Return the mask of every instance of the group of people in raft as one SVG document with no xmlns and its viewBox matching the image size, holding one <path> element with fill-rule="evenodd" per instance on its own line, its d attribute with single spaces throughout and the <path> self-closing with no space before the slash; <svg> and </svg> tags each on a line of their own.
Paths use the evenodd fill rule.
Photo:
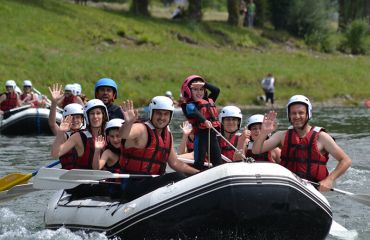
<svg viewBox="0 0 370 240">
<path fill-rule="evenodd" d="M 173 139 L 169 126 L 175 109 L 172 99 L 165 96 L 155 96 L 149 104 L 149 120 L 141 120 L 131 100 L 124 101 L 120 106 L 114 104 L 118 91 L 116 82 L 108 78 L 99 79 L 95 85 L 95 98 L 83 104 L 74 102 L 67 104 L 61 86 L 56 84 L 49 88 L 51 95 L 51 102 L 49 124 L 56 137 L 50 154 L 55 158 L 59 158 L 64 169 L 102 169 L 120 173 L 159 175 L 153 178 L 124 178 L 114 184 L 82 185 L 70 190 L 72 196 L 81 197 L 88 195 L 108 195 L 130 200 L 160 187 L 206 170 L 210 165 L 215 166 L 228 162 L 245 160 L 252 158 L 256 161 L 264 161 L 280 164 L 299 176 L 310 181 L 319 182 L 319 191 L 328 191 L 333 188 L 334 181 L 348 169 L 352 162 L 350 158 L 326 131 L 322 127 L 311 126 L 309 122 L 312 118 L 312 105 L 308 98 L 302 95 L 293 95 L 286 106 L 287 118 L 291 125 L 287 130 L 277 131 L 276 112 L 271 111 L 263 115 L 259 113 L 248 118 L 246 127 L 242 129 L 242 112 L 237 106 L 225 106 L 219 113 L 215 103 L 220 93 L 220 89 L 206 81 L 202 76 L 192 75 L 184 80 L 181 87 L 181 94 L 183 98 L 182 110 L 187 120 L 181 127 L 183 134 L 178 153 L 175 151 Z M 55 123 L 56 108 L 62 101 L 65 105 L 63 111 L 63 121 L 59 126 Z M 179 160 L 178 154 L 192 155 L 195 164 L 189 165 Z M 330 153 L 337 162 L 336 166 L 329 174 L 327 166 Z M 175 171 L 170 173 L 166 173 L 167 164 Z"/>
</svg>

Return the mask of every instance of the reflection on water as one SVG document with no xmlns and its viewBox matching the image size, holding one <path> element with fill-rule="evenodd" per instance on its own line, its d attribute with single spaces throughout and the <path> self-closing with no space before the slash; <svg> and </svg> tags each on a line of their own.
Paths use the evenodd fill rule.
<svg viewBox="0 0 370 240">
<path fill-rule="evenodd" d="M 356 193 L 370 194 L 370 186 L 369 182 L 370 174 L 370 146 L 370 130 L 369 125 L 370 110 L 365 108 L 351 108 L 318 108 L 314 110 L 311 124 L 323 127 L 335 138 L 337 142 L 353 160 L 353 167 L 337 181 L 337 188 Z M 56 231 L 43 230 L 43 211 L 53 191 L 39 191 L 22 196 L 12 201 L 6 202 L 0 202 L 0 239 L 55 239 L 57 235 L 59 239 L 106 239 L 100 234 L 90 235 L 83 233 L 76 235 L 64 229 Z M 29 173 L 42 166 L 47 165 L 53 161 L 50 156 L 50 147 L 53 141 L 53 137 L 8 137 L 0 135 L 0 150 L 1 156 L 0 177 L 15 171 Z M 332 206 L 335 220 L 348 229 L 355 229 L 359 234 L 359 239 L 370 239 L 370 208 L 353 201 L 348 196 L 344 196 L 337 193 L 330 192 L 325 194 Z M 179 127 L 184 118 L 177 112 L 171 125 L 171 129 L 174 135 L 176 147 L 181 139 L 181 131 Z M 285 129 L 289 126 L 285 109 L 278 109 L 279 130 Z M 243 124 L 244 126 L 248 117 L 257 113 L 265 113 L 260 109 L 243 110 Z M 332 159 L 329 162 L 329 171 L 335 167 L 336 161 Z"/>
</svg>

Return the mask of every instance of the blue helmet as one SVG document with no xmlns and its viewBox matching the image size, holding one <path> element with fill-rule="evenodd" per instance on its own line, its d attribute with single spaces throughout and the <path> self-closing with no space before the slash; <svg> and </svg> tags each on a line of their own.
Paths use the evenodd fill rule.
<svg viewBox="0 0 370 240">
<path fill-rule="evenodd" d="M 118 89 L 117 85 L 115 81 L 109 78 L 103 78 L 99 80 L 98 80 L 95 85 L 95 98 L 96 96 L 96 92 L 99 87 L 103 87 L 104 86 L 113 88 L 113 89 L 115 93 L 115 100 L 117 97 Z"/>
</svg>

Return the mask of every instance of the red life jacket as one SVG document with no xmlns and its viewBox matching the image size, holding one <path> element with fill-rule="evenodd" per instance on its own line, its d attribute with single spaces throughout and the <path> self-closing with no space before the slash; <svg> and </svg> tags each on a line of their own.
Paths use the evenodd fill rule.
<svg viewBox="0 0 370 240">
<path fill-rule="evenodd" d="M 188 138 L 186 142 L 186 149 L 188 153 L 194 151 L 194 139 L 191 139 L 189 135 Z"/>
<path fill-rule="evenodd" d="M 231 160 L 233 160 L 233 157 L 235 152 L 234 148 L 231 147 L 223 138 L 219 137 L 218 138 L 218 139 L 221 151 L 222 154 Z M 229 138 L 229 141 L 236 149 L 240 135 L 235 133 L 233 134 L 232 135 L 230 140 Z"/>
<path fill-rule="evenodd" d="M 121 153 L 120 160 L 121 172 L 126 173 L 154 174 L 164 174 L 169 155 L 172 147 L 172 136 L 167 127 L 163 130 L 161 136 L 159 136 L 156 133 L 154 127 L 148 122 L 144 122 L 148 133 L 148 142 L 146 147 L 141 149 L 133 147 L 129 148 L 125 148 L 123 143 L 121 146 Z"/>
<path fill-rule="evenodd" d="M 69 95 L 67 98 L 65 95 L 62 103 L 62 108 L 63 108 L 69 104 L 73 103 L 77 103 L 77 97 L 73 95 Z"/>
<path fill-rule="evenodd" d="M 251 157 L 256 161 L 275 162 L 272 160 L 271 151 L 266 152 L 264 153 L 258 154 L 254 154 L 252 153 L 253 141 L 250 141 L 248 144 L 245 155 L 247 157 Z"/>
<path fill-rule="evenodd" d="M 205 119 L 209 120 L 214 128 L 219 128 L 221 125 L 218 119 L 218 111 L 215 105 L 213 100 L 209 97 L 208 100 L 201 99 L 201 100 L 194 102 L 193 102 L 196 106 L 198 110 L 202 115 Z M 194 129 L 194 133 L 196 133 L 197 128 L 203 129 L 207 129 L 205 123 L 199 123 L 197 119 L 195 118 L 189 118 L 188 120 L 192 125 Z"/>
<path fill-rule="evenodd" d="M 36 108 L 37 107 L 37 103 L 38 102 L 33 100 L 37 100 L 35 98 L 35 94 L 31 92 L 31 93 L 22 93 L 24 94 L 20 95 L 20 99 L 23 100 L 27 97 L 28 94 L 32 95 L 31 96 L 31 99 L 28 101 L 33 101 L 32 104 L 31 102 L 33 108 Z"/>
<path fill-rule="evenodd" d="M 74 148 L 73 148 L 65 154 L 60 157 L 59 158 L 60 162 L 62 166 L 62 169 L 67 169 L 67 170 L 79 168 L 77 167 L 78 155 L 77 150 Z M 66 133 L 67 139 L 76 132 L 68 132 Z"/>
<path fill-rule="evenodd" d="M 2 93 L 6 95 L 6 99 L 1 103 L 0 108 L 2 111 L 6 111 L 17 107 L 17 94 L 14 92 L 5 92 L 7 93 Z"/>
<path fill-rule="evenodd" d="M 87 130 L 82 130 L 84 131 L 79 131 L 79 133 L 83 143 L 84 149 L 83 155 L 77 159 L 76 166 L 75 168 L 80 169 L 92 169 L 93 155 L 94 157 L 95 148 L 95 144 L 94 139 L 91 133 Z"/>
<path fill-rule="evenodd" d="M 311 127 L 310 131 L 306 134 L 304 138 L 300 138 L 294 129 L 290 129 L 286 132 L 283 147 L 281 153 L 281 160 L 280 164 L 299 176 L 305 179 L 318 182 L 324 179 L 328 176 L 328 171 L 326 165 L 329 158 L 328 153 L 324 155 L 319 152 L 317 145 L 317 140 L 319 136 L 320 131 L 326 131 L 320 127 Z"/>
</svg>

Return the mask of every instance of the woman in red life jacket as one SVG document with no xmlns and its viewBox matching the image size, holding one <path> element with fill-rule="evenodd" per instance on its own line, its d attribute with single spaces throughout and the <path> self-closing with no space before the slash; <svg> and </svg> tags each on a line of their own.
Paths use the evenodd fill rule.
<svg viewBox="0 0 370 240">
<path fill-rule="evenodd" d="M 121 107 L 123 111 L 125 122 L 120 129 L 120 135 L 125 141 L 121 148 L 120 164 L 122 173 L 138 174 L 159 175 L 159 177 L 138 179 L 132 178 L 122 180 L 122 189 L 128 199 L 132 199 L 158 188 L 166 185 L 171 182 L 175 182 L 187 177 L 183 174 L 194 174 L 199 171 L 178 160 L 173 144 L 173 138 L 168 125 L 172 119 L 174 108 L 172 100 L 164 96 L 157 96 L 152 99 L 149 105 L 149 120 L 143 123 L 137 122 L 138 118 L 138 112 L 133 107 L 132 101 L 127 101 L 122 103 Z M 165 173 L 165 169 L 167 164 L 177 172 Z"/>
<path fill-rule="evenodd" d="M 278 147 L 270 151 L 259 154 L 253 154 L 252 151 L 253 144 L 260 134 L 261 128 L 262 123 L 264 118 L 264 115 L 259 114 L 255 114 L 248 118 L 247 126 L 248 130 L 250 130 L 251 133 L 250 137 L 250 141 L 247 143 L 245 151 L 245 156 L 247 157 L 251 157 L 256 161 L 264 161 L 269 162 L 280 163 L 280 157 L 281 149 L 279 148 Z"/>
<path fill-rule="evenodd" d="M 218 119 L 218 112 L 215 103 L 220 91 L 218 88 L 206 82 L 201 76 L 191 75 L 184 80 L 181 90 L 182 94 L 186 101 L 187 102 L 181 106 L 184 114 L 190 123 L 192 124 L 195 137 L 194 146 L 194 166 L 198 169 L 203 169 L 204 167 L 203 163 L 207 153 L 213 165 L 216 166 L 222 163 L 221 152 L 216 135 L 216 132 L 211 129 L 214 128 L 219 130 L 221 124 Z M 206 89 L 211 92 L 208 96 Z"/>
<path fill-rule="evenodd" d="M 233 149 L 237 148 L 239 141 L 241 141 L 240 136 L 242 136 L 238 132 L 241 126 L 242 122 L 242 113 L 239 107 L 233 106 L 225 106 L 220 112 L 219 118 L 221 123 L 221 133 L 234 147 L 230 146 L 230 144 L 225 141 L 222 137 L 218 136 L 218 139 L 221 150 L 221 153 L 229 159 L 232 160 L 234 159 L 235 150 Z"/>
<path fill-rule="evenodd" d="M 4 111 L 7 111 L 21 106 L 21 102 L 19 97 L 15 90 L 16 86 L 16 84 L 14 80 L 7 80 L 5 84 L 6 90 L 6 92 L 2 93 L 0 96 L 0 115 L 3 115 Z"/>
<path fill-rule="evenodd" d="M 352 161 L 344 151 L 337 144 L 330 135 L 325 132 L 322 128 L 318 127 L 310 126 L 308 122 L 312 117 L 312 106 L 308 98 L 302 95 L 294 95 L 289 100 L 286 108 L 288 120 L 292 126 L 287 130 L 277 132 L 267 139 L 268 135 L 276 130 L 276 111 L 271 111 L 265 115 L 261 128 L 260 136 L 255 140 L 252 150 L 253 154 L 258 154 L 269 151 L 277 147 L 281 147 L 281 160 L 280 164 L 284 166 L 301 177 L 312 181 L 319 182 L 319 191 L 328 191 L 333 188 L 334 181 L 350 167 Z M 329 174 L 327 167 L 327 162 L 329 158 L 330 153 L 338 162 L 334 170 Z"/>
<path fill-rule="evenodd" d="M 64 93 L 62 97 L 59 99 L 58 104 L 59 107 L 63 108 L 67 105 L 73 103 L 79 103 L 80 105 L 84 105 L 84 104 L 80 97 L 78 97 L 73 94 L 75 91 L 75 86 L 72 84 L 67 84 L 64 89 Z"/>
<path fill-rule="evenodd" d="M 35 108 L 38 107 L 39 103 L 39 98 L 38 94 L 34 93 L 32 90 L 32 82 L 29 80 L 24 80 L 23 83 L 23 92 L 20 96 L 20 98 L 23 106 L 24 105 L 30 105 Z"/>
<path fill-rule="evenodd" d="M 103 136 L 99 136 L 95 142 L 95 154 L 98 154 L 98 156 L 94 157 L 94 160 L 98 160 L 93 162 L 93 169 L 99 169 L 97 170 L 105 169 L 114 173 L 120 173 L 120 167 L 119 163 L 121 144 L 122 144 L 122 140 L 119 134 L 119 129 L 125 121 L 121 119 L 117 118 L 109 121 L 106 125 L 105 129 L 106 143 Z M 101 149 L 104 149 L 103 153 L 99 156 Z"/>
</svg>

